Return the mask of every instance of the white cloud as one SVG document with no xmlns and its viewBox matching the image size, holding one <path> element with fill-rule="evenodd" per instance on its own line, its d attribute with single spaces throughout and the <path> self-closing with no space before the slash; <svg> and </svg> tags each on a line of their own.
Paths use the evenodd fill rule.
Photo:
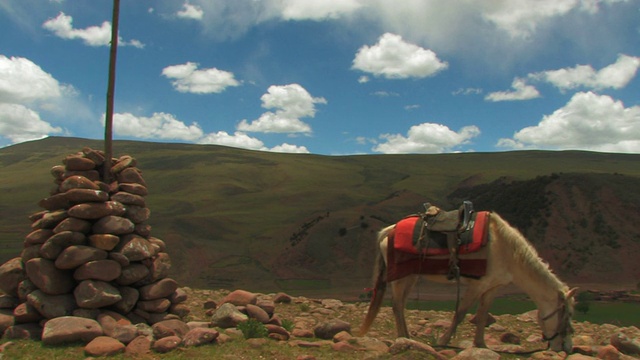
<svg viewBox="0 0 640 360">
<path fill-rule="evenodd" d="M 16 57 L 7 58 L 6 56 L 0 55 L 0 103 L 29 103 L 35 101 L 62 97 L 63 88 L 57 80 L 51 75 L 43 70 L 37 65 L 26 58 Z"/>
<path fill-rule="evenodd" d="M 199 20 L 203 20 L 204 12 L 200 6 L 190 4 L 189 2 L 184 2 L 182 10 L 178 11 L 176 14 L 179 18 Z"/>
<path fill-rule="evenodd" d="M 323 97 L 312 97 L 303 87 L 298 84 L 288 84 L 290 85 L 278 86 L 274 85 L 269 87 L 266 93 L 261 97 L 262 103 L 262 107 L 268 109 L 276 109 L 276 112 L 267 112 L 261 115 L 259 119 L 255 120 L 250 123 L 244 120 L 239 123 L 237 129 L 241 131 L 256 132 L 287 133 L 309 133 L 312 131 L 310 126 L 299 119 L 303 117 L 314 117 L 316 112 L 315 104 L 326 104 L 327 102 Z"/>
<path fill-rule="evenodd" d="M 496 102 L 501 101 L 511 101 L 528 100 L 540 97 L 539 91 L 533 86 L 526 84 L 525 80 L 520 78 L 515 78 L 512 84 L 513 91 L 509 91 L 493 92 L 488 94 L 484 100 Z"/>
<path fill-rule="evenodd" d="M 385 141 L 373 147 L 374 151 L 387 154 L 410 153 L 440 153 L 452 151 L 458 146 L 469 143 L 471 139 L 479 135 L 481 131 L 475 126 L 465 126 L 460 131 L 456 132 L 441 124 L 429 123 L 423 123 L 421 124 L 412 126 L 409 130 L 406 137 L 399 134 L 383 134 L 379 137 Z"/>
<path fill-rule="evenodd" d="M 262 141 L 256 138 L 248 136 L 248 135 L 242 132 L 235 132 L 234 134 L 230 134 L 224 131 L 217 131 L 219 132 L 207 134 L 196 142 L 200 144 L 212 144 L 226 146 L 256 150 L 267 150 Z"/>
<path fill-rule="evenodd" d="M 130 136 L 138 138 L 159 139 L 165 139 L 189 141 L 196 141 L 203 136 L 203 131 L 196 122 L 191 125 L 187 125 L 170 114 L 162 113 L 155 113 L 150 117 L 142 117 L 136 116 L 130 113 L 116 113 L 113 117 L 113 130 L 115 134 L 122 136 Z"/>
<path fill-rule="evenodd" d="M 578 65 L 572 68 L 566 68 L 535 73 L 528 75 L 532 79 L 544 81 L 551 83 L 562 91 L 582 87 L 597 89 L 613 88 L 618 89 L 625 87 L 629 82 L 635 76 L 640 65 L 640 57 L 636 57 L 620 54 L 616 62 L 597 71 L 591 65 Z"/>
<path fill-rule="evenodd" d="M 234 86 L 239 86 L 240 84 L 234 77 L 233 73 L 214 68 L 198 69 L 199 64 L 191 62 L 187 62 L 186 64 L 174 65 L 166 67 L 162 70 L 162 74 L 170 79 L 176 79 L 171 83 L 177 91 L 185 93 L 195 93 L 199 94 L 218 93 L 225 91 L 227 87 Z"/>
<path fill-rule="evenodd" d="M 370 47 L 366 45 L 360 48 L 353 61 L 352 69 L 359 70 L 370 73 L 376 76 L 382 76 L 389 79 L 423 78 L 432 76 L 448 67 L 447 63 L 441 61 L 433 51 L 405 42 L 401 36 L 389 33 L 385 33 L 379 38 L 378 43 Z"/>
<path fill-rule="evenodd" d="M 524 128 L 515 133 L 512 139 L 500 139 L 497 145 L 501 147 L 510 148 L 578 149 L 585 150 L 613 152 L 640 152 L 640 106 L 625 108 L 622 102 L 605 95 L 599 95 L 592 92 L 581 92 L 574 95 L 570 101 L 563 107 L 544 117 L 538 125 Z"/>
<path fill-rule="evenodd" d="M 336 19 L 352 13 L 363 6 L 362 2 L 357 0 L 284 0 L 277 6 L 281 6 L 280 13 L 282 18 L 286 20 L 313 20 Z"/>
<path fill-rule="evenodd" d="M 309 153 L 308 149 L 305 146 L 301 146 L 293 145 L 286 143 L 282 144 L 274 147 L 269 150 L 273 152 L 292 153 Z"/>
<path fill-rule="evenodd" d="M 43 23 L 42 27 L 52 32 L 57 36 L 63 39 L 73 40 L 74 39 L 81 39 L 86 45 L 93 46 L 109 46 L 111 39 L 111 22 L 105 21 L 99 26 L 90 26 L 84 29 L 75 29 L 73 26 L 73 18 L 60 11 L 57 17 L 48 20 Z M 123 47 L 128 45 L 143 49 L 144 44 L 138 40 L 125 41 L 120 37 L 118 37 L 118 44 Z"/>
<path fill-rule="evenodd" d="M 0 103 L 0 136 L 8 139 L 13 143 L 17 143 L 44 138 L 51 134 L 62 133 L 62 128 L 52 126 L 48 122 L 41 120 L 39 114 L 32 110 L 20 104 L 14 104 Z"/>
</svg>

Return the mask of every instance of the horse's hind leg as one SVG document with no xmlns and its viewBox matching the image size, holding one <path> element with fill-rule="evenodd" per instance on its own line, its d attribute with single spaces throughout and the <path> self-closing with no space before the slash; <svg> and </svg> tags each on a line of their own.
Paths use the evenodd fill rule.
<svg viewBox="0 0 640 360">
<path fill-rule="evenodd" d="M 396 324 L 397 336 L 409 338 L 410 337 L 404 315 L 404 311 L 409 294 L 417 279 L 416 275 L 412 275 L 391 282 L 392 294 L 392 308 L 394 315 Z"/>
</svg>

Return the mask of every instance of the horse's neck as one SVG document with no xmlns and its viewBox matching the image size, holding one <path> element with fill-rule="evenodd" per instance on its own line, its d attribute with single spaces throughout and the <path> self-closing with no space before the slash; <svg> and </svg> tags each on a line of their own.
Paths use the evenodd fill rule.
<svg viewBox="0 0 640 360">
<path fill-rule="evenodd" d="M 553 274 L 548 269 L 544 268 L 533 271 L 522 269 L 516 274 L 514 274 L 514 283 L 520 287 L 533 301 L 542 315 L 548 314 L 556 309 L 558 305 L 558 294 L 563 290 Z"/>
</svg>

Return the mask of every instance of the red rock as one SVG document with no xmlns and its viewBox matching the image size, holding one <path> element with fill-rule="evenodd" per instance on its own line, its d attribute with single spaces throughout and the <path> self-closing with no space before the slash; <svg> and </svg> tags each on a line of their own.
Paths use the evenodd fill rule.
<svg viewBox="0 0 640 360">
<path fill-rule="evenodd" d="M 251 304 L 247 304 L 245 309 L 248 316 L 264 324 L 268 323 L 270 319 L 270 317 L 268 313 L 261 308 L 255 305 Z"/>
<path fill-rule="evenodd" d="M 75 280 L 81 281 L 89 279 L 105 281 L 108 282 L 117 279 L 121 274 L 121 267 L 119 263 L 113 260 L 106 259 L 100 260 L 90 261 L 79 266 L 75 271 L 73 276 Z"/>
<path fill-rule="evenodd" d="M 119 243 L 120 239 L 118 236 L 110 234 L 91 234 L 88 239 L 89 245 L 106 251 L 110 251 L 115 248 L 115 246 Z"/>
<path fill-rule="evenodd" d="M 21 257 L 17 257 L 9 260 L 0 266 L 0 290 L 6 294 L 14 296 L 17 296 L 17 291 L 19 283 L 25 279 L 26 275 L 23 263 Z"/>
<path fill-rule="evenodd" d="M 113 307 L 115 310 L 125 314 L 127 314 L 131 312 L 135 306 L 139 298 L 139 293 L 137 289 L 130 287 L 123 286 L 118 288 L 119 291 L 122 297 L 120 301 L 114 304 Z"/>
<path fill-rule="evenodd" d="M 169 300 L 174 304 L 178 304 L 184 302 L 188 299 L 188 296 L 185 291 L 181 288 L 177 288 L 175 292 L 169 296 Z"/>
<path fill-rule="evenodd" d="M 108 193 L 100 190 L 86 189 L 71 189 L 64 193 L 67 200 L 74 204 L 89 202 L 103 202 L 109 200 L 109 196 Z"/>
<path fill-rule="evenodd" d="M 84 280 L 75 288 L 74 293 L 75 298 L 78 305 L 83 308 L 98 308 L 112 305 L 120 301 L 122 297 L 117 288 L 107 282 L 92 280 Z"/>
<path fill-rule="evenodd" d="M 57 295 L 68 293 L 74 288 L 75 284 L 70 272 L 56 267 L 53 261 L 41 258 L 35 258 L 28 261 L 25 266 L 26 272 L 29 278 L 33 283 L 35 285 L 46 294 Z"/>
<path fill-rule="evenodd" d="M 64 166 L 67 171 L 85 171 L 95 169 L 96 165 L 92 160 L 81 156 L 75 155 L 68 155 L 63 161 Z"/>
<path fill-rule="evenodd" d="M 24 245 L 27 246 L 32 245 L 43 244 L 49 237 L 53 235 L 53 231 L 50 229 L 37 229 L 30 233 L 25 237 L 25 240 Z"/>
<path fill-rule="evenodd" d="M 27 303 L 37 309 L 45 318 L 50 319 L 71 315 L 77 307 L 77 305 L 73 295 L 67 293 L 59 295 L 49 295 L 39 290 L 35 290 L 27 295 Z"/>
<path fill-rule="evenodd" d="M 66 231 L 76 232 L 83 233 L 88 233 L 91 229 L 92 224 L 88 221 L 80 219 L 73 217 L 68 217 L 59 223 L 53 230 L 54 233 L 58 233 Z"/>
<path fill-rule="evenodd" d="M 127 208 L 127 212 L 125 213 L 125 217 L 131 220 L 134 224 L 138 224 L 148 220 L 150 216 L 151 212 L 149 208 L 140 206 L 133 205 L 129 205 Z"/>
<path fill-rule="evenodd" d="M 120 275 L 116 281 L 120 285 L 130 285 L 135 283 L 145 278 L 149 273 L 149 269 L 142 264 L 138 263 L 132 263 L 131 265 L 123 267 Z"/>
<path fill-rule="evenodd" d="M 63 248 L 73 245 L 81 245 L 85 243 L 86 239 L 85 235 L 81 232 L 69 231 L 62 231 L 57 233 L 56 233 L 50 237 L 47 241 L 52 243 Z"/>
<path fill-rule="evenodd" d="M 137 162 L 134 158 L 128 155 L 123 155 L 118 159 L 116 163 L 112 166 L 111 171 L 113 174 L 117 174 L 123 171 L 124 169 L 136 166 Z"/>
<path fill-rule="evenodd" d="M 120 242 L 113 251 L 119 252 L 123 254 L 131 261 L 138 261 L 150 258 L 153 254 L 153 250 L 149 241 L 141 237 L 134 234 L 129 234 L 122 237 Z"/>
<path fill-rule="evenodd" d="M 217 339 L 220 334 L 217 330 L 210 328 L 196 328 L 187 332 L 182 341 L 183 346 L 198 346 L 206 344 L 213 342 Z"/>
<path fill-rule="evenodd" d="M 281 338 L 283 340 L 289 340 L 290 336 L 290 333 L 285 329 L 283 327 L 271 324 L 265 324 L 266 329 L 267 329 L 269 334 L 278 334 Z"/>
<path fill-rule="evenodd" d="M 13 315 L 12 311 L 5 309 L 0 309 L 0 333 L 4 333 L 5 330 L 15 324 L 15 319 Z"/>
<path fill-rule="evenodd" d="M 20 339 L 25 340 L 29 339 L 34 340 L 40 340 L 41 338 L 42 328 L 36 323 L 27 323 L 25 324 L 18 324 L 8 327 L 4 332 L 3 339 Z"/>
<path fill-rule="evenodd" d="M 125 355 L 132 357 L 141 357 L 149 353 L 151 348 L 151 341 L 148 337 L 144 336 L 138 336 L 134 339 L 129 343 L 128 343 L 125 349 Z"/>
<path fill-rule="evenodd" d="M 144 197 L 126 192 L 122 191 L 112 194 L 111 199 L 119 202 L 126 205 L 132 205 L 141 207 L 145 207 L 146 203 Z"/>
<path fill-rule="evenodd" d="M 104 234 L 123 235 L 132 233 L 134 231 L 135 227 L 134 223 L 130 220 L 120 216 L 110 215 L 99 219 L 92 227 L 93 233 L 98 234 Z"/>
<path fill-rule="evenodd" d="M 171 303 L 168 299 L 164 298 L 149 300 L 143 301 L 145 300 L 137 302 L 137 307 L 142 310 L 148 312 L 157 313 L 161 313 L 167 311 L 171 305 Z"/>
<path fill-rule="evenodd" d="M 69 208 L 71 206 L 71 202 L 67 200 L 67 199 L 64 193 L 59 193 L 61 194 L 56 194 L 41 200 L 38 204 L 41 207 L 47 210 L 54 211 L 54 210 L 63 209 Z"/>
<path fill-rule="evenodd" d="M 71 176 L 83 176 L 87 178 L 92 181 L 99 181 L 101 176 L 101 174 L 96 170 L 86 170 L 84 171 L 80 170 L 74 171 L 70 170 L 66 170 L 63 175 L 63 178 L 67 178 Z"/>
<path fill-rule="evenodd" d="M 102 329 L 96 320 L 69 316 L 64 316 L 49 320 L 44 325 L 42 336 L 42 342 L 46 345 L 57 345 L 81 341 L 87 343 L 99 336 L 103 335 Z"/>
<path fill-rule="evenodd" d="M 170 278 L 166 278 L 158 281 L 154 283 L 139 288 L 140 296 L 141 300 L 152 300 L 169 296 L 177 289 L 178 285 L 176 281 Z"/>
<path fill-rule="evenodd" d="M 137 195 L 144 196 L 148 195 L 148 191 L 146 187 L 142 185 L 133 183 L 122 183 L 124 184 L 119 184 L 119 190 L 127 192 L 133 194 Z"/>
<path fill-rule="evenodd" d="M 46 228 L 48 229 L 56 227 L 60 222 L 69 216 L 66 210 L 62 209 L 45 213 L 42 218 L 32 224 L 32 228 L 36 229 L 37 228 Z"/>
<path fill-rule="evenodd" d="M 66 192 L 72 189 L 78 189 L 76 188 L 82 189 L 99 190 L 99 186 L 92 181 L 87 178 L 83 176 L 75 175 L 76 176 L 71 176 L 67 178 L 60 184 L 59 188 L 60 192 Z"/>
<path fill-rule="evenodd" d="M 160 321 L 152 325 L 153 333 L 156 338 L 163 338 L 169 336 L 176 336 L 182 339 L 190 330 L 187 324 L 180 320 L 173 319 L 166 320 Z"/>
<path fill-rule="evenodd" d="M 180 303 L 181 304 L 172 304 L 169 309 L 169 314 L 174 314 L 182 318 L 186 317 L 190 312 L 191 311 L 188 305 Z"/>
<path fill-rule="evenodd" d="M 169 336 L 160 339 L 155 342 L 152 347 L 155 352 L 162 353 L 166 353 L 171 351 L 175 349 L 180 345 L 182 340 L 176 336 Z"/>
<path fill-rule="evenodd" d="M 115 355 L 124 352 L 126 346 L 121 342 L 111 337 L 105 336 L 98 336 L 91 341 L 85 346 L 84 351 L 86 355 L 98 357 Z"/>
<path fill-rule="evenodd" d="M 610 343 L 621 352 L 628 355 L 635 355 L 640 354 L 640 342 L 631 339 L 625 334 L 621 332 L 617 332 L 610 337 Z"/>
<path fill-rule="evenodd" d="M 33 323 L 37 322 L 42 319 L 42 316 L 35 307 L 32 306 L 27 303 L 22 303 L 13 310 L 13 314 L 15 319 L 16 324 Z"/>
<path fill-rule="evenodd" d="M 284 293 L 279 293 L 274 296 L 273 301 L 275 303 L 291 303 L 292 299 L 291 296 L 288 295 Z"/>
<path fill-rule="evenodd" d="M 86 203 L 75 205 L 68 209 L 69 216 L 89 220 L 96 220 L 110 215 L 117 216 L 121 216 L 125 214 L 126 210 L 122 204 L 114 201 L 105 201 L 107 202 Z"/>
<path fill-rule="evenodd" d="M 166 277 L 169 276 L 170 270 L 172 265 L 170 257 L 167 253 L 159 253 L 153 257 L 152 263 L 150 267 L 150 275 L 149 280 L 153 282 Z"/>
<path fill-rule="evenodd" d="M 244 290 L 235 290 L 224 297 L 221 303 L 230 303 L 236 306 L 245 306 L 248 304 L 256 304 L 258 295 Z"/>
<path fill-rule="evenodd" d="M 483 348 L 477 348 L 474 347 L 465 349 L 461 352 L 455 357 L 451 360 L 498 360 L 501 358 L 499 354 L 489 349 Z"/>
<path fill-rule="evenodd" d="M 96 150 L 94 150 L 88 147 L 84 147 L 82 151 L 86 158 L 90 159 L 91 160 L 98 166 L 102 165 L 104 163 L 105 159 L 104 153 L 100 151 Z"/>
<path fill-rule="evenodd" d="M 65 248 L 57 258 L 54 265 L 59 269 L 73 269 L 89 261 L 106 259 L 108 255 L 106 251 L 89 246 L 79 245 L 75 245 Z"/>
<path fill-rule="evenodd" d="M 135 168 L 126 168 L 116 176 L 119 183 L 134 183 L 142 185 L 146 187 L 147 185 L 143 178 L 139 169 Z"/>
</svg>

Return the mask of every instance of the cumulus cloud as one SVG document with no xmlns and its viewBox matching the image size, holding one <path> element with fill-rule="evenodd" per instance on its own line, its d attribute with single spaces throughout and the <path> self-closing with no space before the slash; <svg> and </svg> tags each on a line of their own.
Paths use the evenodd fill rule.
<svg viewBox="0 0 640 360">
<path fill-rule="evenodd" d="M 129 136 L 141 138 L 180 140 L 187 141 L 195 141 L 199 139 L 203 136 L 203 132 L 199 125 L 195 123 L 188 125 L 181 121 L 176 119 L 173 115 L 160 112 L 161 113 L 155 113 L 150 117 L 142 117 L 136 116 L 130 113 L 116 113 L 113 117 L 113 129 L 115 134 L 123 136 Z"/>
<path fill-rule="evenodd" d="M 635 76 L 640 65 L 640 57 L 636 57 L 620 54 L 617 59 L 616 62 L 597 71 L 591 65 L 578 65 L 572 68 L 566 68 L 546 71 L 530 74 L 529 77 L 533 79 L 548 82 L 563 91 L 581 87 L 590 88 L 598 90 L 608 88 L 620 89 L 625 87 Z"/>
<path fill-rule="evenodd" d="M 533 86 L 526 84 L 525 80 L 520 78 L 516 78 L 512 83 L 512 91 L 507 91 L 493 92 L 488 94 L 485 98 L 485 100 L 496 102 L 501 101 L 511 101 L 528 100 L 540 97 L 539 91 Z"/>
<path fill-rule="evenodd" d="M 39 114 L 32 110 L 20 104 L 0 103 L 0 132 L 1 136 L 7 138 L 13 143 L 18 143 L 27 141 L 40 139 L 52 134 L 61 133 L 62 129 L 59 127 L 55 127 L 40 118 Z"/>
<path fill-rule="evenodd" d="M 177 91 L 185 93 L 195 93 L 199 94 L 220 93 L 224 91 L 229 87 L 241 85 L 234 77 L 233 73 L 214 68 L 198 69 L 199 64 L 191 62 L 187 62 L 186 64 L 174 65 L 166 67 L 162 70 L 162 75 L 170 79 L 173 79 L 172 84 Z"/>
<path fill-rule="evenodd" d="M 379 137 L 385 141 L 373 147 L 373 151 L 387 154 L 410 153 L 440 153 L 454 151 L 456 147 L 469 143 L 471 139 L 479 135 L 480 131 L 478 127 L 474 126 L 466 126 L 456 132 L 441 124 L 431 123 L 423 123 L 411 127 L 405 136 L 398 134 L 383 134 Z"/>
<path fill-rule="evenodd" d="M 268 109 L 276 109 L 275 113 L 270 111 L 262 114 L 260 118 L 251 122 L 243 120 L 238 124 L 237 129 L 241 131 L 256 132 L 281 133 L 312 133 L 311 126 L 299 119 L 305 117 L 314 117 L 316 112 L 315 104 L 327 104 L 326 98 L 318 97 L 312 97 L 307 90 L 298 84 L 290 84 L 282 86 L 273 85 L 269 87 L 266 93 L 261 97 L 262 103 L 262 107 Z"/>
<path fill-rule="evenodd" d="M 109 46 L 111 39 L 111 22 L 105 21 L 99 26 L 90 26 L 84 29 L 75 29 L 73 26 L 73 18 L 60 11 L 57 17 L 48 20 L 43 23 L 42 27 L 50 31 L 60 38 L 69 40 L 78 39 L 82 40 L 86 45 L 98 47 L 99 46 Z M 133 46 L 139 48 L 143 48 L 144 44 L 138 40 L 125 41 L 120 37 L 118 37 L 118 44 L 121 46 Z"/>
<path fill-rule="evenodd" d="M 544 116 L 538 125 L 524 128 L 516 132 L 512 138 L 506 139 L 500 139 L 497 145 L 501 147 L 516 149 L 531 148 L 556 149 L 574 149 L 613 152 L 640 152 L 640 106 L 636 106 L 625 108 L 622 102 L 605 95 L 599 95 L 592 92 L 581 92 L 574 95 L 566 105 L 549 115 Z"/>
<path fill-rule="evenodd" d="M 49 122 L 42 120 L 37 110 L 42 109 L 51 111 L 57 109 L 57 104 L 65 101 L 65 97 L 73 88 L 61 84 L 51 75 L 43 70 L 36 64 L 26 58 L 14 57 L 9 58 L 0 54 L 0 136 L 14 143 L 43 138 L 49 135 L 63 132 L 60 127 L 52 126 Z"/>
<path fill-rule="evenodd" d="M 378 43 L 372 46 L 365 45 L 359 49 L 353 61 L 352 69 L 358 70 L 391 79 L 422 78 L 432 76 L 448 67 L 447 63 L 440 60 L 433 51 L 405 42 L 401 36 L 389 33 L 385 33 L 379 38 Z"/>
<path fill-rule="evenodd" d="M 286 20 L 313 20 L 336 19 L 345 15 L 349 15 L 363 6 L 362 1 L 354 0 L 284 0 L 279 4 L 281 17 Z"/>
<path fill-rule="evenodd" d="M 203 20 L 204 12 L 200 6 L 190 4 L 189 2 L 185 2 L 181 10 L 176 13 L 176 16 L 180 18 L 198 20 Z"/>
</svg>

